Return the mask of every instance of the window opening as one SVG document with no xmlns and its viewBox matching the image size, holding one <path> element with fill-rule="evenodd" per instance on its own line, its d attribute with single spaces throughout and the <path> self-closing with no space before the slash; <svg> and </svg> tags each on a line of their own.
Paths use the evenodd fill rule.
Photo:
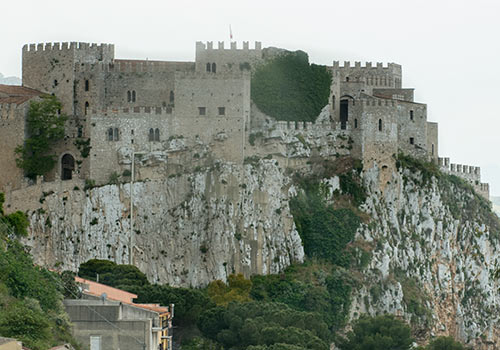
<svg viewBox="0 0 500 350">
<path fill-rule="evenodd" d="M 354 121 L 354 127 L 357 128 L 358 126 L 358 121 L 356 118 Z"/>
<path fill-rule="evenodd" d="M 109 141 L 113 141 L 113 129 L 111 128 L 109 128 L 107 134 L 107 140 Z"/>
<path fill-rule="evenodd" d="M 89 80 L 85 80 L 85 91 L 89 91 Z"/>
<path fill-rule="evenodd" d="M 131 90 L 127 91 L 127 102 L 131 102 L 131 91 L 129 91 Z"/>
<path fill-rule="evenodd" d="M 379 131 L 382 131 L 382 121 L 380 118 L 378 122 L 378 127 Z"/>
<path fill-rule="evenodd" d="M 132 92 L 132 102 L 136 102 L 136 93 L 134 89 Z"/>
<path fill-rule="evenodd" d="M 85 107 L 84 114 L 87 115 L 88 113 L 89 106 L 89 102 L 87 100 L 85 103 Z"/>
<path fill-rule="evenodd" d="M 150 142 L 154 141 L 154 131 L 151 127 L 149 130 L 149 135 L 148 139 Z"/>
<path fill-rule="evenodd" d="M 410 120 L 412 120 L 413 122 L 414 118 L 414 111 L 412 110 L 410 110 Z"/>
<path fill-rule="evenodd" d="M 174 93 L 173 91 L 170 91 L 169 102 L 172 103 L 173 103 L 175 98 Z"/>
<path fill-rule="evenodd" d="M 216 63 L 212 63 L 212 72 L 215 73 L 216 73 Z"/>
<path fill-rule="evenodd" d="M 119 130 L 120 129 L 116 128 L 114 130 L 114 141 L 119 141 Z"/>
<path fill-rule="evenodd" d="M 198 107 L 199 111 L 199 115 L 206 115 L 206 107 Z"/>
<path fill-rule="evenodd" d="M 413 145 L 414 145 L 414 138 L 412 137 L 410 137 L 410 144 Z"/>
<path fill-rule="evenodd" d="M 348 116 L 348 100 L 346 99 L 340 101 L 340 118 L 341 128 L 342 130 L 346 130 L 347 126 Z"/>
<path fill-rule="evenodd" d="M 71 180 L 72 178 L 72 174 L 74 170 L 74 160 L 73 156 L 69 154 L 66 154 L 62 157 L 61 162 L 61 179 L 64 180 Z"/>
<path fill-rule="evenodd" d="M 218 115 L 225 115 L 225 107 L 218 107 Z"/>
<path fill-rule="evenodd" d="M 160 140 L 160 132 L 158 128 L 156 128 L 154 134 L 154 140 L 159 142 Z"/>
</svg>

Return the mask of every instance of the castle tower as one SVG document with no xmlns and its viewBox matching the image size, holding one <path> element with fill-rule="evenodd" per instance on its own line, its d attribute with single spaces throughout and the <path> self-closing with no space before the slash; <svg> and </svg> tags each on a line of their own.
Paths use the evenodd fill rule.
<svg viewBox="0 0 500 350">
<path fill-rule="evenodd" d="M 69 115 L 74 115 L 74 96 L 75 64 L 84 63 L 111 62 L 114 58 L 114 45 L 103 44 L 99 45 L 95 44 L 73 42 L 69 43 L 53 43 L 24 45 L 22 56 L 22 80 L 23 86 L 35 89 L 55 95 L 59 98 L 63 105 L 63 112 Z"/>
</svg>

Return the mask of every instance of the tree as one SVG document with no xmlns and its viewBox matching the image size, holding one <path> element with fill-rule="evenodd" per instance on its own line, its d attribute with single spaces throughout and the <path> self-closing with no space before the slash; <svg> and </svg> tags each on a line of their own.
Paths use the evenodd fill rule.
<svg viewBox="0 0 500 350">
<path fill-rule="evenodd" d="M 341 338 L 337 344 L 341 350 L 408 350 L 412 347 L 413 340 L 411 336 L 410 329 L 404 322 L 391 315 L 384 315 L 380 316 L 372 317 L 365 316 L 356 321 L 353 327 L 353 331 L 349 332 L 346 338 Z"/>
<path fill-rule="evenodd" d="M 228 286 L 223 282 L 219 280 L 214 281 L 210 283 L 207 288 L 208 294 L 212 301 L 219 305 L 227 306 L 230 302 L 235 301 L 243 302 L 250 301 L 250 292 L 252 288 L 252 284 L 251 280 L 246 280 L 242 274 L 231 274 L 228 278 Z"/>
<path fill-rule="evenodd" d="M 40 101 L 32 101 L 29 108 L 27 119 L 27 125 L 28 137 L 25 141 L 24 145 L 20 145 L 14 150 L 18 157 L 16 161 L 18 167 L 24 170 L 26 176 L 33 179 L 37 176 L 45 174 L 53 169 L 56 163 L 55 155 L 51 153 L 53 146 L 64 137 L 64 125 L 67 117 L 59 112 L 62 106 L 55 96 L 42 96 Z"/>
<path fill-rule="evenodd" d="M 455 341 L 453 337 L 449 336 L 448 337 L 440 336 L 442 337 L 438 337 L 430 342 L 426 349 L 427 350 L 463 350 L 465 349 L 463 345 L 456 341 Z"/>
</svg>

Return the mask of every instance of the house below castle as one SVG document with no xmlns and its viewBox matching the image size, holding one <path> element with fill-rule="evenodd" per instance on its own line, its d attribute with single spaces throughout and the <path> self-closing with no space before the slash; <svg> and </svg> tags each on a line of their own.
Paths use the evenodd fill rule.
<svg viewBox="0 0 500 350">
<path fill-rule="evenodd" d="M 481 184 L 479 167 L 453 166 L 438 157 L 438 124 L 427 120 L 427 105 L 414 101 L 414 89 L 403 87 L 402 67 L 398 64 L 344 63 L 335 62 L 326 68 L 333 74 L 329 101 L 315 122 L 282 122 L 263 114 L 252 101 L 250 93 L 252 70 L 281 51 L 274 48 L 262 48 L 258 41 L 252 49 L 246 41 L 240 49 L 234 42 L 227 49 L 221 41 L 216 49 L 212 43 L 196 43 L 195 62 L 182 62 L 115 59 L 114 45 L 79 43 L 24 45 L 22 67 L 23 86 L 17 90 L 0 86 L 0 145 L 6 151 L 1 159 L 0 190 L 12 190 L 26 185 L 15 165 L 13 149 L 25 139 L 24 117 L 29 100 L 43 93 L 54 94 L 62 101 L 64 113 L 68 115 L 65 138 L 57 147 L 58 167 L 45 177 L 45 181 L 66 180 L 76 178 L 93 180 L 98 184 L 104 184 L 116 177 L 129 178 L 133 159 L 138 160 L 137 179 L 151 179 L 164 177 L 221 160 L 241 163 L 253 156 L 272 156 L 286 167 L 303 167 L 311 156 L 335 157 L 348 154 L 362 160 L 366 169 L 377 165 L 381 170 L 381 181 L 388 181 L 395 166 L 394 156 L 401 152 L 440 164 L 443 170 L 466 179 L 485 197 L 489 196 L 488 184 Z M 262 140 L 256 144 L 251 135 L 258 135 Z M 21 91 L 26 95 L 23 99 L 14 100 Z M 297 144 L 302 137 L 306 141 L 302 146 Z"/>
</svg>

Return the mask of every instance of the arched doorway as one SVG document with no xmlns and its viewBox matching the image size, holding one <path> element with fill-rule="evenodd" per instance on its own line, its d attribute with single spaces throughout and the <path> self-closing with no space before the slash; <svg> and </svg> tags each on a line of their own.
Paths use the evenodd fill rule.
<svg viewBox="0 0 500 350">
<path fill-rule="evenodd" d="M 344 130 L 347 128 L 348 116 L 348 100 L 346 99 L 342 99 L 340 102 L 340 115 L 341 129 Z"/>
<path fill-rule="evenodd" d="M 72 174 L 75 168 L 74 163 L 75 165 L 75 162 L 73 156 L 69 154 L 66 154 L 62 157 L 61 162 L 61 179 L 64 180 L 71 180 L 72 178 Z"/>
</svg>

